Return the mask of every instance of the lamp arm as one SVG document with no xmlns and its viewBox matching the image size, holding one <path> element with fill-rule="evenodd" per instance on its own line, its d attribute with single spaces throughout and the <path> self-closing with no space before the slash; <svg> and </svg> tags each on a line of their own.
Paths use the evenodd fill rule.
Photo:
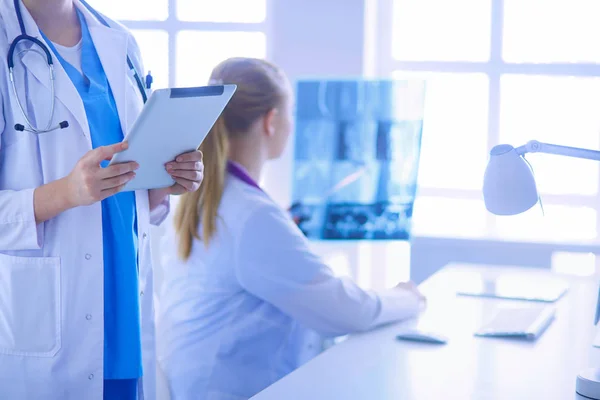
<svg viewBox="0 0 600 400">
<path fill-rule="evenodd" d="M 585 159 L 600 161 L 600 151 L 587 149 L 564 146 L 539 142 L 540 141 L 532 140 L 526 144 L 515 149 L 519 155 L 523 155 L 526 153 L 541 153 L 552 154 Z"/>
</svg>

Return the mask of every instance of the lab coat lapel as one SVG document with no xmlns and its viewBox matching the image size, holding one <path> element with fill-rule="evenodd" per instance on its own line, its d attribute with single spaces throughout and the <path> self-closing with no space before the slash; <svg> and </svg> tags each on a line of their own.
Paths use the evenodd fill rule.
<svg viewBox="0 0 600 400">
<path fill-rule="evenodd" d="M 53 54 L 54 63 L 55 85 L 55 97 L 68 109 L 72 116 L 77 122 L 87 138 L 89 139 L 90 133 L 84 106 L 80 96 L 72 82 L 62 66 Z M 41 58 L 33 52 L 29 52 L 24 55 L 22 61 L 26 69 L 43 85 L 50 91 L 51 89 L 48 68 Z M 56 119 L 53 123 L 58 123 Z M 70 120 L 69 123 L 74 123 Z"/>
<path fill-rule="evenodd" d="M 89 26 L 90 33 L 105 73 L 109 82 L 117 107 L 122 129 L 124 136 L 127 132 L 127 107 L 126 96 L 128 67 L 127 66 L 127 45 L 128 37 L 126 33 L 106 27 L 97 23 Z"/>
</svg>

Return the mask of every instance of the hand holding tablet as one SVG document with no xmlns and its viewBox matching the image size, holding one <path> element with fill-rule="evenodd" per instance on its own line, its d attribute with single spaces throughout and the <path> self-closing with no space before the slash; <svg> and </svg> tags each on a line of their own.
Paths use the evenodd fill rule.
<svg viewBox="0 0 600 400">
<path fill-rule="evenodd" d="M 191 152 L 177 156 L 174 161 L 167 163 L 165 167 L 167 171 L 175 181 L 174 185 L 171 186 L 168 194 L 173 195 L 179 195 L 188 192 L 192 192 L 198 190 L 203 178 L 204 166 L 202 162 L 203 158 L 203 154 L 199 150 Z"/>
<path fill-rule="evenodd" d="M 118 163 L 134 161 L 140 164 L 135 177 L 124 186 L 123 191 L 143 189 L 171 188 L 170 194 L 180 194 L 186 191 L 191 191 L 187 185 L 197 185 L 199 170 L 201 155 L 198 148 L 235 92 L 235 84 L 189 88 L 160 89 L 153 93 L 138 118 L 125 138 L 129 145 L 128 149 L 113 156 L 110 165 Z M 177 161 L 180 156 L 182 161 Z"/>
</svg>

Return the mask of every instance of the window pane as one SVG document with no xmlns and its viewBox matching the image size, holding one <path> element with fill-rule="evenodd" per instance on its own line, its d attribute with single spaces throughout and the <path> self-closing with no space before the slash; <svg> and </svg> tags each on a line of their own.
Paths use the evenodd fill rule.
<svg viewBox="0 0 600 400">
<path fill-rule="evenodd" d="M 177 14 L 179 19 L 185 21 L 233 22 L 240 23 L 255 23 L 264 22 L 266 15 L 266 0 L 220 0 L 216 1 L 212 0 L 177 0 Z"/>
<path fill-rule="evenodd" d="M 152 89 L 168 87 L 169 80 L 168 61 L 168 33 L 164 31 L 152 30 L 132 30 L 133 33 L 140 47 L 146 72 L 150 71 L 154 79 Z"/>
<path fill-rule="evenodd" d="M 503 58 L 509 62 L 551 63 L 556 62 L 600 62 L 600 25 L 597 20 L 600 13 L 600 1 L 593 0 L 504 0 L 504 29 Z"/>
<path fill-rule="evenodd" d="M 506 75 L 501 78 L 501 105 L 500 138 L 502 142 L 520 146 L 533 139 L 554 144 L 594 149 L 598 149 L 600 142 L 600 121 L 598 114 L 600 107 L 600 78 L 591 78 Z M 598 189 L 598 165 L 595 161 L 584 160 L 545 154 L 528 154 L 527 158 L 531 163 L 536 174 L 536 180 L 540 192 L 558 194 L 595 194 Z"/>
<path fill-rule="evenodd" d="M 133 20 L 137 21 L 146 20 L 166 20 L 168 16 L 168 0 L 88 0 L 89 4 L 100 12 L 113 19 L 118 20 Z"/>
<path fill-rule="evenodd" d="M 491 0 L 394 0 L 392 50 L 394 59 L 403 60 L 474 61 L 485 61 L 489 59 L 490 39 Z"/>
<path fill-rule="evenodd" d="M 422 143 L 422 150 L 419 169 L 419 185 L 429 187 L 480 190 L 487 161 L 488 87 L 488 77 L 484 74 L 453 74 L 447 73 L 425 74 L 404 73 L 399 71 L 394 73 L 395 78 L 420 76 L 427 79 L 426 88 Z"/>
<path fill-rule="evenodd" d="M 193 86 L 204 85 L 208 82 L 212 69 L 219 63 L 230 57 L 247 57 L 266 58 L 266 36 L 260 32 L 215 32 L 185 31 L 180 33 L 177 38 L 177 74 L 176 78 L 178 86 Z"/>
<path fill-rule="evenodd" d="M 437 197 L 421 196 L 417 195 L 413 217 L 413 235 L 426 235 L 460 237 L 483 237 L 486 233 L 486 221 L 487 213 L 482 200 L 468 200 Z"/>
<path fill-rule="evenodd" d="M 524 213 L 514 216 L 496 217 L 497 232 L 503 239 L 559 242 L 564 241 L 587 241 L 595 240 L 597 235 L 596 222 L 596 210 L 586 207 L 571 207 L 559 205 L 545 205 L 543 214 L 540 206 L 538 205 Z"/>
</svg>

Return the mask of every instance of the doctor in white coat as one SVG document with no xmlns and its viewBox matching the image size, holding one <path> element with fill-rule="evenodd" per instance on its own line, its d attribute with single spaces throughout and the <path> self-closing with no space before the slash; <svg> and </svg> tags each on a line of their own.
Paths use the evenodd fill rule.
<svg viewBox="0 0 600 400">
<path fill-rule="evenodd" d="M 160 224 L 169 211 L 169 195 L 198 190 L 203 174 L 202 154 L 198 151 L 185 154 L 165 166 L 177 182 L 170 188 L 148 191 L 120 192 L 121 187 L 134 176 L 137 164 L 131 163 L 105 168 L 106 159 L 127 147 L 121 140 L 138 115 L 147 95 L 141 79 L 143 70 L 139 50 L 131 34 L 123 27 L 97 13 L 85 3 L 75 0 L 0 0 L 0 53 L 3 61 L 0 65 L 0 399 L 82 400 L 155 398 L 155 367 L 152 272 L 149 234 L 150 224 Z M 55 80 L 50 81 L 51 61 Z"/>
<path fill-rule="evenodd" d="M 390 289 L 376 292 L 364 290 L 350 279 L 338 277 L 309 248 L 307 240 L 286 211 L 279 207 L 258 185 L 264 163 L 281 155 L 292 129 L 293 98 L 289 82 L 281 70 L 264 60 L 236 58 L 224 61 L 214 69 L 211 78 L 220 83 L 237 84 L 237 90 L 202 145 L 206 158 L 206 179 L 199 191 L 182 196 L 162 247 L 164 282 L 161 293 L 157 327 L 158 359 L 167 379 L 172 400 L 246 400 L 316 356 L 322 349 L 325 338 L 371 329 L 380 325 L 415 316 L 424 308 L 425 299 L 412 282 L 402 283 Z"/>
</svg>

